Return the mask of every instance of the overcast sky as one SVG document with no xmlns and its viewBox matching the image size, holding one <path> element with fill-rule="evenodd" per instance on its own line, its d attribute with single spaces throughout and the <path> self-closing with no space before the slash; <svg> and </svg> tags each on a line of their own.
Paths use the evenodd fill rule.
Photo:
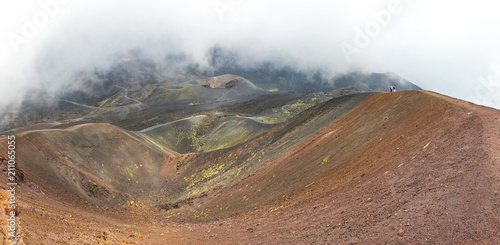
<svg viewBox="0 0 500 245">
<path fill-rule="evenodd" d="M 361 70 L 369 72 L 394 72 L 425 89 L 500 109 L 500 2 L 492 0 L 460 1 L 444 0 L 360 0 L 340 1 L 324 0 L 310 1 L 280 0 L 115 0 L 99 1 L 95 0 L 0 0 L 0 105 L 19 100 L 29 87 L 43 87 L 54 90 L 71 86 L 70 74 L 74 71 L 94 67 L 105 67 L 110 64 L 117 53 L 139 47 L 150 58 L 161 59 L 169 52 L 181 50 L 190 54 L 195 60 L 202 62 L 207 50 L 215 44 L 240 51 L 246 62 L 265 60 L 281 57 L 287 64 L 302 68 L 320 68 L 327 69 L 334 73 Z"/>
</svg>

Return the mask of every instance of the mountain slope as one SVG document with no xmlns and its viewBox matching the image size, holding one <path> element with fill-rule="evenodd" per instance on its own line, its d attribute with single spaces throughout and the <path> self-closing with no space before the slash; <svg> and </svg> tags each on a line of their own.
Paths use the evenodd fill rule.
<svg viewBox="0 0 500 245">
<path fill-rule="evenodd" d="M 54 243 L 70 234 L 79 233 L 79 241 L 98 238 L 95 232 L 106 227 L 115 227 L 121 231 L 110 237 L 131 241 L 130 232 L 144 233 L 144 243 L 153 244 L 177 243 L 183 239 L 182 243 L 298 243 L 446 243 L 452 241 L 463 243 L 496 243 L 500 234 L 499 192 L 500 188 L 500 113 L 496 110 L 478 106 L 427 91 L 405 91 L 394 93 L 370 93 L 340 97 L 315 106 L 245 143 L 209 152 L 169 156 L 166 152 L 154 151 L 144 142 L 117 129 L 106 128 L 118 135 L 119 144 L 110 137 L 106 137 L 105 143 L 114 147 L 99 152 L 137 152 L 128 156 L 131 162 L 145 166 L 150 170 L 142 177 L 151 184 L 147 189 L 129 184 L 130 190 L 116 188 L 117 192 L 127 194 L 119 205 L 89 209 L 85 204 L 79 204 L 79 209 L 59 207 L 52 212 L 49 208 L 29 211 L 24 216 L 30 234 L 43 234 L 42 225 L 50 221 L 41 220 L 40 227 L 33 223 L 39 212 L 65 213 L 94 215 L 97 222 L 92 227 L 84 226 L 67 231 L 60 231 L 59 237 L 47 237 L 44 241 Z M 52 136 L 40 135 L 40 130 L 19 135 L 19 144 L 30 146 L 20 151 L 19 167 L 25 174 L 26 183 L 34 183 L 44 191 L 51 186 L 44 177 L 35 174 L 48 168 L 27 154 L 36 154 L 37 160 L 43 159 L 50 153 L 33 153 L 46 144 L 34 136 L 42 137 L 53 145 L 51 152 L 59 151 L 73 162 L 83 166 L 87 158 L 98 159 L 98 155 L 59 131 Z M 50 200 L 40 199 L 39 205 L 62 203 L 73 203 L 73 199 L 65 199 L 52 194 Z M 119 175 L 102 175 L 101 179 L 120 182 L 121 170 L 117 169 Z M 22 183 L 19 187 L 31 196 L 43 196 Z M 148 163 L 138 152 L 149 151 L 153 163 Z M 98 220 L 109 216 L 117 220 L 113 225 Z M 83 126 L 80 137 L 91 138 L 92 134 L 83 130 L 91 126 Z M 131 206 L 125 202 L 129 196 L 141 205 Z M 38 199 L 27 197 L 26 202 L 37 205 Z M 134 189 L 149 192 L 142 195 L 134 193 Z M 57 141 L 70 142 L 71 147 L 62 145 Z M 217 125 L 207 136 L 222 128 Z M 79 193 L 78 189 L 69 189 L 68 193 Z M 53 223 L 57 227 L 62 227 L 65 222 Z M 108 166 L 122 166 L 117 161 Z M 59 163 L 65 158 L 55 157 Z M 5 149 L 5 139 L 0 144 Z M 51 178 L 61 178 L 52 174 Z"/>
<path fill-rule="evenodd" d="M 253 138 L 263 133 L 274 126 L 273 124 L 268 124 L 253 118 L 234 116 L 228 116 L 221 113 L 210 113 L 206 115 L 200 115 L 174 121 L 144 129 L 134 133 L 137 137 L 158 146 L 166 151 L 173 151 L 175 155 L 180 153 L 183 154 L 191 152 L 206 152 L 231 147 L 237 145 Z"/>
<path fill-rule="evenodd" d="M 315 234 L 335 243 L 386 241 L 391 243 L 426 242 L 437 243 L 451 241 L 486 241 L 495 242 L 500 230 L 499 191 L 498 145 L 499 139 L 499 112 L 492 109 L 483 108 L 428 92 L 404 92 L 388 94 L 378 94 L 370 97 L 353 109 L 332 118 L 335 111 L 341 109 L 338 102 L 324 111 L 320 107 L 314 108 L 290 120 L 256 141 L 261 144 L 268 141 L 264 146 L 248 144 L 230 152 L 244 158 L 239 166 L 232 165 L 243 170 L 239 173 L 225 172 L 219 159 L 203 169 L 213 169 L 221 171 L 207 180 L 187 184 L 211 194 L 199 203 L 195 202 L 191 205 L 198 206 L 199 213 L 187 212 L 183 219 L 210 220 L 228 217 L 240 213 L 266 224 L 261 227 L 251 228 L 262 231 L 252 237 L 256 238 L 273 231 L 283 235 L 283 239 L 294 242 L 295 236 L 288 236 L 290 231 L 310 227 L 308 232 L 297 232 L 302 235 Z M 260 161 L 245 153 L 258 150 L 263 152 Z M 195 171 L 187 171 L 186 176 L 204 171 L 198 167 Z M 284 225 L 277 226 L 269 219 L 276 220 Z M 227 163 L 238 161 L 234 158 L 229 157 Z M 315 209 L 321 210 L 321 216 L 316 215 Z M 284 136 L 279 132 L 286 128 Z M 323 227 L 318 231 L 312 227 Z M 332 236 L 323 236 L 327 232 Z M 195 160 L 194 165 L 201 164 Z M 220 180 L 214 184 L 213 179 Z"/>
<path fill-rule="evenodd" d="M 108 124 L 89 124 L 76 126 L 66 130 L 55 130 L 33 131 L 19 134 L 16 138 L 16 143 L 21 146 L 18 150 L 18 167 L 23 170 L 25 178 L 35 185 L 40 187 L 46 193 L 57 199 L 65 193 L 83 197 L 92 202 L 111 205 L 124 202 L 128 198 L 139 196 L 146 190 L 150 190 L 162 184 L 162 178 L 155 174 L 161 169 L 166 153 L 155 150 L 132 136 L 128 132 Z"/>
</svg>

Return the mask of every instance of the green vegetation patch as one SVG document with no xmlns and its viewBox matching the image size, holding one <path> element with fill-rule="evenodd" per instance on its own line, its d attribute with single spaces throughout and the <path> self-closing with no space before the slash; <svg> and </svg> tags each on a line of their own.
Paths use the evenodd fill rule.
<svg viewBox="0 0 500 245">
<path fill-rule="evenodd" d="M 305 97 L 307 98 L 297 100 L 290 103 L 282 106 L 283 107 L 274 108 L 260 116 L 257 117 L 258 119 L 271 124 L 278 124 L 283 122 L 289 119 L 303 111 L 315 105 L 323 102 L 332 98 L 331 96 L 327 96 L 322 94 L 317 93 L 312 95 Z"/>
<path fill-rule="evenodd" d="M 330 155 L 328 156 L 324 159 L 323 160 L 320 165 L 323 165 L 328 162 Z"/>
</svg>

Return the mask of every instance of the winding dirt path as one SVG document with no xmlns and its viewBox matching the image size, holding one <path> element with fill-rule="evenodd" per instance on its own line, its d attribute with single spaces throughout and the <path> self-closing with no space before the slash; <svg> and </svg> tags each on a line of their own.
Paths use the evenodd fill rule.
<svg viewBox="0 0 500 245">
<path fill-rule="evenodd" d="M 50 101 L 60 101 L 68 103 L 75 105 L 80 106 L 91 109 L 106 109 L 123 108 L 132 106 L 139 107 L 144 104 L 140 101 L 135 99 L 128 96 L 128 89 L 118 85 L 112 85 L 124 90 L 124 95 L 122 96 L 128 100 L 135 102 L 134 104 L 130 105 L 119 106 L 107 107 L 100 107 L 92 106 L 64 99 L 53 99 Z"/>
<path fill-rule="evenodd" d="M 124 90 L 124 97 L 129 100 L 136 102 L 136 104 L 142 105 L 143 103 L 140 101 L 132 98 L 128 96 L 128 89 L 118 85 L 112 85 L 115 86 Z"/>
<path fill-rule="evenodd" d="M 177 120 L 168 122 L 163 124 L 159 124 L 145 129 L 140 130 L 139 132 L 143 133 L 151 131 L 160 127 L 161 127 L 174 123 L 183 121 L 188 120 L 195 118 L 204 117 L 208 117 L 205 115 L 198 115 L 196 116 L 192 116 L 190 117 Z"/>
</svg>

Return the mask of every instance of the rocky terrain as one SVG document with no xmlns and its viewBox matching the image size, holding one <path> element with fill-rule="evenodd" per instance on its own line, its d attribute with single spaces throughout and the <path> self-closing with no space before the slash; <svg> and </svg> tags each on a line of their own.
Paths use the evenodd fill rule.
<svg viewBox="0 0 500 245">
<path fill-rule="evenodd" d="M 17 163 L 19 200 L 18 231 L 25 244 L 236 244 L 364 244 L 368 243 L 409 244 L 500 244 L 500 118 L 499 111 L 426 91 L 381 92 L 359 93 L 343 96 L 337 90 L 325 93 L 331 97 L 300 110 L 282 123 L 267 124 L 258 117 L 277 107 L 290 112 L 299 99 L 303 102 L 315 93 L 258 94 L 248 99 L 221 104 L 216 101 L 196 113 L 173 112 L 178 118 L 148 125 L 144 123 L 138 128 L 120 126 L 129 124 L 118 115 L 103 113 L 91 120 L 103 120 L 94 123 L 81 120 L 73 125 L 60 121 L 15 130 Z M 146 111 L 156 108 L 141 108 L 154 100 L 152 96 L 141 97 L 137 91 L 120 89 L 121 99 L 134 98 L 126 104 L 110 106 L 137 107 L 137 112 L 129 112 L 129 120 L 136 121 Z M 2 183 L 7 183 L 7 139 L 4 135 L 0 140 L 0 156 L 3 168 Z M 208 88 L 195 83 L 196 88 L 216 91 L 234 88 Z M 203 106 L 188 104 L 179 108 L 194 108 Z M 54 125 L 66 125 L 57 130 Z M 8 197 L 1 192 L 3 200 Z"/>
</svg>

